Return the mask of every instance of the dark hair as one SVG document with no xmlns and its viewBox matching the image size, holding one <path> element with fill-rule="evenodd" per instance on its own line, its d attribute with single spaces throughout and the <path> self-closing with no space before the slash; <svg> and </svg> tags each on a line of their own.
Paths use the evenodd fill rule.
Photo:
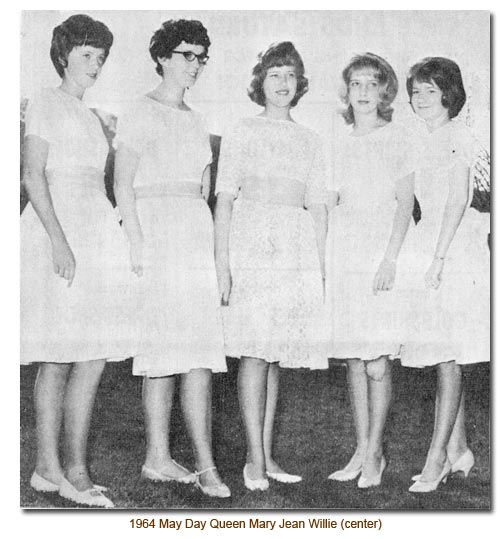
<svg viewBox="0 0 500 539">
<path fill-rule="evenodd" d="M 64 70 L 67 65 L 67 59 L 69 54 L 75 47 L 82 46 L 88 46 L 103 49 L 106 59 L 113 42 L 113 36 L 107 26 L 101 22 L 97 21 L 86 15 L 78 14 L 70 17 L 58 26 L 54 28 L 53 33 L 50 51 L 50 56 L 53 64 L 61 79 L 64 75 Z"/>
<path fill-rule="evenodd" d="M 296 93 L 290 104 L 293 108 L 308 90 L 308 79 L 304 76 L 305 70 L 303 62 L 297 50 L 291 42 L 286 41 L 272 44 L 265 53 L 260 53 L 258 57 L 258 62 L 254 67 L 252 71 L 253 78 L 248 89 L 248 94 L 251 100 L 261 106 L 265 106 L 266 102 L 263 85 L 268 69 L 275 67 L 288 66 L 294 66 L 297 79 L 297 88 Z"/>
<path fill-rule="evenodd" d="M 172 52 L 177 46 L 183 42 L 190 44 L 204 46 L 206 54 L 211 43 L 206 29 L 200 21 L 194 20 L 178 19 L 180 20 L 169 20 L 163 23 L 160 29 L 154 32 L 150 42 L 149 51 L 152 58 L 156 64 L 156 71 L 161 77 L 163 74 L 163 68 L 157 59 L 167 58 L 171 58 Z"/>
<path fill-rule="evenodd" d="M 351 78 L 353 72 L 365 69 L 373 69 L 375 77 L 382 87 L 379 96 L 379 101 L 377 109 L 378 116 L 388 122 L 392 120 L 393 109 L 391 105 L 397 95 L 398 89 L 398 81 L 395 72 L 389 63 L 381 57 L 375 54 L 367 52 L 353 57 L 342 73 L 342 77 L 344 85 L 340 95 L 343 102 L 347 105 L 347 109 L 342 112 L 342 116 L 347 124 L 354 124 L 354 115 L 352 106 L 349 102 L 349 85 Z"/>
<path fill-rule="evenodd" d="M 464 106 L 466 99 L 466 94 L 459 66 L 452 60 L 442 57 L 427 57 L 412 67 L 407 78 L 406 85 L 411 104 L 413 85 L 415 81 L 421 82 L 434 83 L 438 86 L 442 93 L 442 106 L 448 109 L 448 115 L 450 119 L 456 117 Z"/>
</svg>

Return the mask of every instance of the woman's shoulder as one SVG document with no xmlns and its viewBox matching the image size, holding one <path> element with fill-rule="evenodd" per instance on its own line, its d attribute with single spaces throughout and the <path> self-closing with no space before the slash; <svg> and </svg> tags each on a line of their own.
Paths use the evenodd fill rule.
<svg viewBox="0 0 500 539">
<path fill-rule="evenodd" d="M 462 122 L 455 120 L 451 120 L 447 126 L 447 133 L 450 140 L 455 143 L 459 145 L 474 145 L 475 141 L 475 136 L 473 130 Z"/>
<path fill-rule="evenodd" d="M 28 108 L 47 108 L 56 106 L 60 98 L 61 91 L 56 88 L 41 88 L 29 99 L 28 104 Z"/>
<path fill-rule="evenodd" d="M 139 96 L 134 96 L 125 103 L 122 108 L 122 114 L 128 116 L 133 115 L 150 114 L 154 114 L 155 104 L 153 100 L 149 98 L 145 95 L 137 95 Z"/>
</svg>

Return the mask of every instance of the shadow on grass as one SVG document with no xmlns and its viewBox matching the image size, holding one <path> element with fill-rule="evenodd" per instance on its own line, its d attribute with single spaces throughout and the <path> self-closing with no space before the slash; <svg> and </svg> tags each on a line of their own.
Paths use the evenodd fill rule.
<svg viewBox="0 0 500 539">
<path fill-rule="evenodd" d="M 352 453 L 355 442 L 347 391 L 345 367 L 332 361 L 329 371 L 283 370 L 275 440 L 277 460 L 289 471 L 304 476 L 303 482 L 294 486 L 273 482 L 267 492 L 250 492 L 244 488 L 241 472 L 245 461 L 245 439 L 239 412 L 236 381 L 237 361 L 228 360 L 229 373 L 214 375 L 213 409 L 214 413 L 213 433 L 215 457 L 220 473 L 233 492 L 231 499 L 219 500 L 206 497 L 192 485 L 148 482 L 139 478 L 145 452 L 145 443 L 141 403 L 141 379 L 131 376 L 131 361 L 107 364 L 97 396 L 89 443 L 89 459 L 92 477 L 109 488 L 109 495 L 118 508 L 129 509 L 257 509 L 313 509 L 453 510 L 490 509 L 489 393 L 489 364 L 467 367 L 465 371 L 467 426 L 469 444 L 476 458 L 476 464 L 467 480 L 457 474 L 435 492 L 423 496 L 407 492 L 413 475 L 422 468 L 432 432 L 435 373 L 432 369 L 410 370 L 396 364 L 394 368 L 394 400 L 387 426 L 385 452 L 389 464 L 380 487 L 364 491 L 356 488 L 356 482 L 338 483 L 325 479 L 332 471 L 345 465 Z M 35 460 L 35 426 L 32 392 L 37 366 L 21 367 L 21 506 L 28 508 L 67 508 L 78 507 L 54 494 L 38 494 L 28 486 Z M 193 457 L 177 398 L 172 421 L 172 452 L 175 460 L 193 469 Z"/>
</svg>

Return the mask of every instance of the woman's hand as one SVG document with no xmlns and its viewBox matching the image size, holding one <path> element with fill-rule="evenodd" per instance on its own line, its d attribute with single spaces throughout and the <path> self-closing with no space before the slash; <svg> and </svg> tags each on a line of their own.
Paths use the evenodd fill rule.
<svg viewBox="0 0 500 539">
<path fill-rule="evenodd" d="M 130 255 L 131 271 L 137 275 L 138 277 L 142 277 L 143 273 L 143 261 L 144 243 L 143 239 L 137 239 L 130 243 Z"/>
<path fill-rule="evenodd" d="M 232 281 L 229 266 L 222 267 L 217 267 L 217 275 L 218 283 L 222 306 L 228 306 L 229 298 L 231 291 Z"/>
<path fill-rule="evenodd" d="M 373 287 L 373 291 L 374 295 L 377 295 L 378 291 L 388 291 L 392 289 L 394 285 L 396 273 L 396 262 L 391 260 L 383 259 L 379 266 L 374 278 Z"/>
<path fill-rule="evenodd" d="M 444 266 L 444 259 L 438 258 L 434 258 L 431 264 L 424 277 L 425 284 L 426 288 L 433 289 L 438 289 L 442 281 L 442 273 Z"/>
<path fill-rule="evenodd" d="M 64 239 L 56 240 L 52 245 L 52 255 L 54 272 L 61 277 L 68 281 L 68 287 L 71 286 L 75 275 L 76 263 L 73 253 L 66 240 Z"/>
</svg>

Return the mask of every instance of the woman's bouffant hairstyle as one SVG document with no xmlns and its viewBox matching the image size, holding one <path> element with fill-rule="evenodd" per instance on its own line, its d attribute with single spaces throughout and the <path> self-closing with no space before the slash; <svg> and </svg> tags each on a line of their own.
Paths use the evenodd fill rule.
<svg viewBox="0 0 500 539">
<path fill-rule="evenodd" d="M 391 106 L 398 92 L 398 81 L 395 72 L 389 63 L 381 57 L 375 54 L 366 52 L 368 53 L 357 55 L 352 59 L 342 72 L 343 86 L 340 96 L 343 102 L 347 105 L 347 109 L 341 112 L 346 123 L 350 125 L 354 123 L 354 114 L 352 106 L 349 102 L 349 86 L 353 72 L 365 69 L 372 69 L 375 77 L 381 86 L 379 97 L 379 101 L 377 109 L 379 117 L 388 122 L 392 120 L 393 109 Z"/>
<path fill-rule="evenodd" d="M 169 20 L 163 23 L 161 27 L 153 35 L 150 42 L 149 51 L 152 58 L 156 65 L 156 72 L 163 77 L 163 68 L 157 59 L 171 58 L 173 50 L 183 42 L 194 45 L 199 45 L 205 47 L 205 53 L 207 53 L 211 43 L 206 29 L 200 21 L 194 20 L 178 19 L 180 20 Z"/>
<path fill-rule="evenodd" d="M 296 93 L 290 104 L 293 108 L 308 90 L 308 79 L 304 76 L 305 70 L 303 62 L 297 50 L 291 42 L 286 41 L 277 43 L 271 45 L 266 52 L 258 54 L 258 62 L 254 67 L 252 71 L 253 78 L 248 89 L 248 94 L 251 100 L 261 106 L 265 106 L 266 100 L 263 89 L 263 85 L 268 69 L 275 67 L 290 66 L 294 66 L 297 79 L 297 88 Z"/>
<path fill-rule="evenodd" d="M 464 106 L 466 99 L 466 94 L 459 66 L 452 60 L 442 57 L 428 57 L 413 66 L 410 70 L 406 83 L 407 91 L 411 101 L 414 81 L 432 83 L 438 86 L 442 93 L 442 106 L 448 109 L 449 118 L 452 119 L 456 117 Z"/>
<path fill-rule="evenodd" d="M 69 54 L 75 47 L 82 46 L 88 46 L 103 49 L 106 59 L 113 42 L 113 36 L 107 26 L 101 22 L 97 21 L 86 15 L 81 14 L 70 17 L 58 26 L 54 28 L 53 33 L 50 51 L 50 56 L 53 64 L 61 79 L 64 75 L 64 70 L 67 65 L 67 59 Z"/>
</svg>

